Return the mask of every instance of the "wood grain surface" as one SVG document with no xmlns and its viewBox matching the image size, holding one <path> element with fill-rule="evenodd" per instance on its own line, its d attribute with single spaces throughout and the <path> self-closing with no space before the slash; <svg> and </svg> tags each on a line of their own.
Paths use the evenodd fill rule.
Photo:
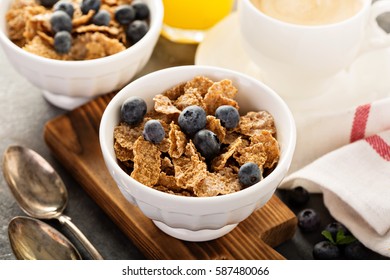
<svg viewBox="0 0 390 280">
<path fill-rule="evenodd" d="M 167 235 L 160 230 L 134 206 L 125 199 L 107 170 L 100 149 L 98 135 L 100 121 L 104 110 L 114 94 L 109 94 L 98 98 L 76 109 L 45 123 L 44 139 L 54 155 L 81 185 L 84 189 L 143 253 L 148 259 L 238 259 L 242 260 L 259 259 L 283 259 L 285 258 L 272 248 L 293 237 L 297 224 L 295 215 L 279 198 L 274 195 L 267 204 L 238 225 L 232 232 L 216 240 L 205 242 L 187 242 L 176 239 Z"/>
</svg>

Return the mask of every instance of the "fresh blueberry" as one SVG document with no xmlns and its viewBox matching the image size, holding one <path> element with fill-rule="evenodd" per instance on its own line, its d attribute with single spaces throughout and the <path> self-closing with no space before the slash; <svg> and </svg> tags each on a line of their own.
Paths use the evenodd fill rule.
<svg viewBox="0 0 390 280">
<path fill-rule="evenodd" d="M 122 104 L 121 109 L 121 120 L 132 126 L 133 125 L 139 124 L 143 119 L 147 111 L 147 107 L 146 103 L 142 98 L 133 96 L 129 98 Z"/>
<path fill-rule="evenodd" d="M 121 5 L 117 7 L 114 14 L 115 19 L 121 24 L 123 25 L 127 25 L 131 23 L 135 18 L 136 13 L 133 7 L 129 5 Z"/>
<path fill-rule="evenodd" d="M 54 48 L 57 53 L 61 54 L 65 54 L 69 52 L 71 48 L 72 42 L 72 38 L 70 33 L 66 31 L 60 31 L 56 33 L 54 37 Z"/>
<path fill-rule="evenodd" d="M 344 235 L 348 235 L 349 233 L 348 229 L 342 224 L 336 221 L 327 225 L 324 230 L 329 232 L 330 233 L 332 237 L 335 242 L 337 241 L 337 233 L 340 231 L 342 231 Z"/>
<path fill-rule="evenodd" d="M 216 109 L 215 116 L 217 118 L 221 121 L 222 126 L 223 126 L 228 129 L 230 129 L 235 128 L 238 124 L 240 120 L 240 116 L 238 111 L 235 107 L 228 105 L 222 105 Z"/>
<path fill-rule="evenodd" d="M 240 184 L 244 186 L 244 187 L 248 187 L 260 181 L 262 176 L 261 171 L 257 164 L 256 164 L 252 162 L 247 162 L 241 166 L 238 173 L 238 177 Z"/>
<path fill-rule="evenodd" d="M 309 201 L 310 197 L 309 193 L 306 189 L 301 186 L 299 186 L 292 189 L 287 192 L 287 199 L 288 203 L 294 206 L 300 206 L 305 204 Z"/>
<path fill-rule="evenodd" d="M 323 260 L 332 260 L 339 259 L 341 255 L 340 249 L 334 244 L 329 241 L 325 240 L 327 241 L 321 241 L 314 245 L 313 251 L 313 255 L 314 259 Z"/>
<path fill-rule="evenodd" d="M 50 18 L 50 21 L 52 29 L 53 32 L 56 33 L 60 31 L 66 31 L 71 32 L 72 30 L 72 21 L 68 14 L 65 12 L 61 10 L 58 10 L 53 13 Z"/>
<path fill-rule="evenodd" d="M 149 18 L 150 12 L 149 8 L 148 7 L 145 3 L 140 2 L 136 2 L 131 5 L 134 8 L 135 12 L 135 19 L 144 20 Z"/>
<path fill-rule="evenodd" d="M 143 132 L 143 136 L 145 140 L 152 142 L 153 144 L 157 144 L 161 143 L 165 136 L 165 132 L 163 127 L 160 122 L 161 121 L 155 120 L 150 120 L 145 123 L 145 124 Z"/>
<path fill-rule="evenodd" d="M 178 119 L 178 123 L 181 129 L 187 134 L 191 136 L 195 134 L 196 132 L 205 128 L 206 126 L 206 114 L 205 110 L 201 107 L 196 105 L 193 105 L 186 107 L 180 114 Z"/>
<path fill-rule="evenodd" d="M 148 24 L 144 21 L 139 20 L 135 20 L 127 27 L 126 32 L 127 37 L 131 42 L 133 44 L 137 43 L 138 41 L 142 39 L 147 32 L 149 28 Z"/>
<path fill-rule="evenodd" d="M 100 10 L 99 12 L 94 15 L 92 19 L 92 23 L 99 26 L 108 26 L 111 19 L 111 16 L 109 12 L 105 10 Z"/>
<path fill-rule="evenodd" d="M 95 10 L 93 11 L 98 12 L 100 8 L 101 4 L 101 0 L 83 0 L 81 4 L 80 8 L 83 14 L 89 14 L 87 13 L 91 10 Z"/>
<path fill-rule="evenodd" d="M 196 133 L 193 140 L 195 146 L 197 150 L 202 156 L 208 160 L 212 159 L 213 158 L 220 153 L 220 142 L 216 134 L 211 131 L 206 129 L 202 129 Z"/>
<path fill-rule="evenodd" d="M 54 11 L 56 11 L 60 10 L 65 12 L 70 16 L 68 17 L 73 18 L 74 12 L 74 7 L 72 3 L 70 2 L 62 1 L 58 1 L 54 6 Z"/>
<path fill-rule="evenodd" d="M 357 241 L 351 243 L 346 245 L 344 248 L 344 255 L 346 259 L 357 260 L 364 260 L 368 259 L 370 250 L 364 246 L 361 242 Z"/>
<path fill-rule="evenodd" d="M 43 6 L 47 8 L 49 8 L 53 7 L 54 3 L 55 5 L 57 1 L 58 3 L 58 0 L 39 0 L 39 3 Z"/>
<path fill-rule="evenodd" d="M 298 219 L 298 225 L 302 231 L 306 232 L 310 232 L 314 231 L 319 228 L 320 224 L 320 218 L 316 211 L 312 209 L 308 208 L 309 209 L 305 209 L 298 213 L 297 217 Z"/>
</svg>

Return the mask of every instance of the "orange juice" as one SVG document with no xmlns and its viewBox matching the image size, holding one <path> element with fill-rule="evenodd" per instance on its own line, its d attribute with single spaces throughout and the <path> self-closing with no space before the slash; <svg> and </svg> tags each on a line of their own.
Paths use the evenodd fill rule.
<svg viewBox="0 0 390 280">
<path fill-rule="evenodd" d="M 203 37 L 202 35 L 204 31 L 210 28 L 231 12 L 233 6 L 234 0 L 163 0 L 164 8 L 164 25 L 162 33 L 165 37 L 174 41 L 188 43 L 193 43 L 200 42 Z"/>
</svg>

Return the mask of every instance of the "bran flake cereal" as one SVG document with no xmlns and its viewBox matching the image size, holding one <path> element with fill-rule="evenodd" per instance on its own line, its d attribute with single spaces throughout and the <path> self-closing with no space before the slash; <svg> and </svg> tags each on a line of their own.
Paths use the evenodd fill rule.
<svg viewBox="0 0 390 280">
<path fill-rule="evenodd" d="M 173 101 L 177 99 L 177 98 L 183 94 L 184 94 L 185 88 L 186 83 L 183 83 L 178 85 L 173 87 L 174 88 L 169 89 L 163 93 L 163 96 L 165 96 L 171 100 Z"/>
<path fill-rule="evenodd" d="M 206 129 L 208 129 L 210 130 L 216 134 L 220 142 L 224 142 L 226 134 L 226 130 L 221 124 L 220 120 L 218 119 L 214 116 L 208 115 L 206 118 Z"/>
<path fill-rule="evenodd" d="M 201 107 L 204 108 L 205 104 L 203 103 L 203 99 L 199 92 L 197 88 L 188 88 L 182 95 L 178 97 L 176 101 L 174 103 L 175 107 L 182 111 L 185 108 L 192 105 L 196 105 Z"/>
<path fill-rule="evenodd" d="M 55 50 L 54 32 L 51 25 L 51 17 L 54 11 L 54 7 L 45 7 L 40 4 L 39 0 L 14 0 L 6 14 L 7 30 L 8 35 L 11 41 L 21 48 L 28 52 L 47 58 L 59 60 L 86 60 L 95 59 L 112 55 L 131 47 L 132 43 L 128 40 L 124 26 L 118 23 L 115 19 L 115 10 L 119 5 L 126 4 L 131 5 L 133 0 L 102 0 L 100 10 L 105 10 L 110 14 L 111 18 L 108 26 L 99 26 L 92 23 L 92 19 L 96 12 L 90 9 L 87 14 L 83 14 L 80 7 L 82 0 L 72 0 L 66 1 L 73 5 L 74 9 L 73 17 L 71 19 L 72 28 L 71 35 L 71 48 L 66 50 L 66 54 Z M 147 22 L 149 25 L 149 18 Z"/>
<path fill-rule="evenodd" d="M 276 129 L 274 123 L 273 117 L 268 112 L 264 111 L 259 111 L 261 112 L 248 112 L 244 117 L 243 115 L 240 119 L 239 128 L 240 133 L 241 133 L 248 136 L 252 136 L 256 134 L 260 134 L 262 130 L 267 130 L 272 134 L 274 135 L 276 133 Z"/>
<path fill-rule="evenodd" d="M 238 180 L 236 175 L 234 175 L 233 170 L 229 168 L 225 168 L 220 171 L 215 173 L 208 172 L 208 176 L 204 179 L 203 183 L 200 187 L 195 190 L 195 194 L 200 197 L 207 197 L 227 194 L 239 191 L 241 189 L 240 184 Z"/>
<path fill-rule="evenodd" d="M 180 114 L 181 111 L 176 107 L 173 104 L 171 100 L 167 97 L 163 95 L 156 95 L 153 99 L 154 103 L 155 101 L 154 109 L 158 112 L 169 115 L 174 114 Z"/>
<path fill-rule="evenodd" d="M 195 191 L 207 176 L 207 167 L 201 156 L 196 152 L 196 149 L 191 140 L 186 146 L 184 156 L 176 159 L 176 158 L 173 159 L 176 181 L 177 185 L 182 188 L 191 190 Z"/>
<path fill-rule="evenodd" d="M 180 127 L 172 122 L 170 125 L 171 127 L 169 134 L 169 139 L 170 143 L 169 154 L 171 158 L 180 158 L 184 152 L 186 147 L 187 143 L 186 135 L 180 130 Z"/>
<path fill-rule="evenodd" d="M 252 162 L 256 163 L 262 170 L 267 158 L 267 154 L 266 154 L 264 145 L 261 143 L 256 143 L 246 147 L 240 148 L 235 152 L 233 156 L 241 166 L 247 162 Z"/>
<path fill-rule="evenodd" d="M 196 76 L 195 78 L 188 82 L 184 84 L 184 89 L 185 91 L 189 89 L 190 88 L 196 88 L 203 98 L 205 96 L 208 91 L 208 89 L 212 86 L 214 82 L 206 77 L 202 76 Z"/>
<path fill-rule="evenodd" d="M 215 82 L 205 76 L 196 76 L 190 81 L 178 84 L 170 89 L 157 93 L 154 98 L 154 106 L 146 114 L 143 121 L 139 125 L 131 126 L 123 122 L 119 123 L 114 130 L 114 148 L 119 165 L 131 176 L 138 181 L 156 190 L 174 195 L 202 197 L 224 195 L 242 190 L 243 188 L 238 179 L 238 173 L 242 165 L 248 162 L 255 162 L 264 174 L 269 174 L 277 164 L 280 154 L 278 142 L 275 137 L 277 133 L 272 115 L 265 111 L 250 112 L 240 117 L 239 125 L 232 129 L 226 129 L 212 112 L 221 105 L 232 105 L 238 109 L 238 105 L 234 98 L 239 92 L 230 80 L 225 79 Z M 221 144 L 220 152 L 214 159 L 207 161 L 198 151 L 191 138 L 182 131 L 178 123 L 178 116 L 183 109 L 192 105 L 203 106 L 207 113 L 206 129 L 215 133 Z M 165 131 L 165 139 L 159 144 L 153 144 L 145 140 L 142 133 L 146 120 L 155 119 L 160 121 Z"/>
<path fill-rule="evenodd" d="M 226 86 L 226 83 L 219 82 L 221 83 L 214 83 L 208 90 L 204 98 L 204 102 L 206 105 L 206 110 L 207 114 L 212 115 L 214 115 L 216 110 L 219 106 L 225 105 L 229 105 L 235 107 L 239 111 L 239 107 L 237 102 L 232 98 L 229 96 L 233 96 L 236 94 L 237 90 L 234 86 Z"/>
<path fill-rule="evenodd" d="M 157 147 L 150 142 L 143 139 L 143 137 L 139 137 L 134 144 L 133 148 L 134 158 L 134 169 L 131 175 L 134 179 L 147 186 L 151 186 L 155 185 L 158 181 L 160 176 L 160 172 L 161 162 L 160 155 L 161 153 Z"/>
<path fill-rule="evenodd" d="M 266 168 L 271 168 L 278 162 L 280 153 L 279 150 L 279 145 L 277 141 L 268 130 L 262 130 L 260 134 L 256 134 L 251 137 L 250 139 L 251 143 L 262 143 L 264 146 L 266 154 L 267 159 L 263 166 Z"/>
<path fill-rule="evenodd" d="M 213 159 L 212 166 L 213 170 L 222 170 L 224 167 L 225 169 L 226 164 L 230 157 L 232 157 L 241 146 L 242 146 L 243 142 L 242 138 L 240 137 L 239 136 L 236 140 L 229 145 L 227 151 Z"/>
</svg>

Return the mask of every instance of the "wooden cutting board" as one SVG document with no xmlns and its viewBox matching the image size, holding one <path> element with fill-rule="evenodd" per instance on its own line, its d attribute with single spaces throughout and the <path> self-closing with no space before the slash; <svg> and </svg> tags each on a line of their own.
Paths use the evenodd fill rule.
<svg viewBox="0 0 390 280">
<path fill-rule="evenodd" d="M 216 240 L 205 242 L 187 242 L 176 239 L 167 235 L 160 230 L 134 206 L 124 198 L 106 168 L 100 149 L 98 135 L 100 121 L 104 110 L 114 94 L 110 94 L 98 98 L 76 109 L 54 119 L 45 124 L 44 139 L 56 158 L 64 165 L 85 190 L 144 254 L 147 258 L 154 259 L 282 259 L 285 258 L 272 248 L 291 238 L 296 230 L 297 221 L 294 214 L 279 198 L 274 195 L 267 204 L 238 225 L 232 232 Z"/>
</svg>

